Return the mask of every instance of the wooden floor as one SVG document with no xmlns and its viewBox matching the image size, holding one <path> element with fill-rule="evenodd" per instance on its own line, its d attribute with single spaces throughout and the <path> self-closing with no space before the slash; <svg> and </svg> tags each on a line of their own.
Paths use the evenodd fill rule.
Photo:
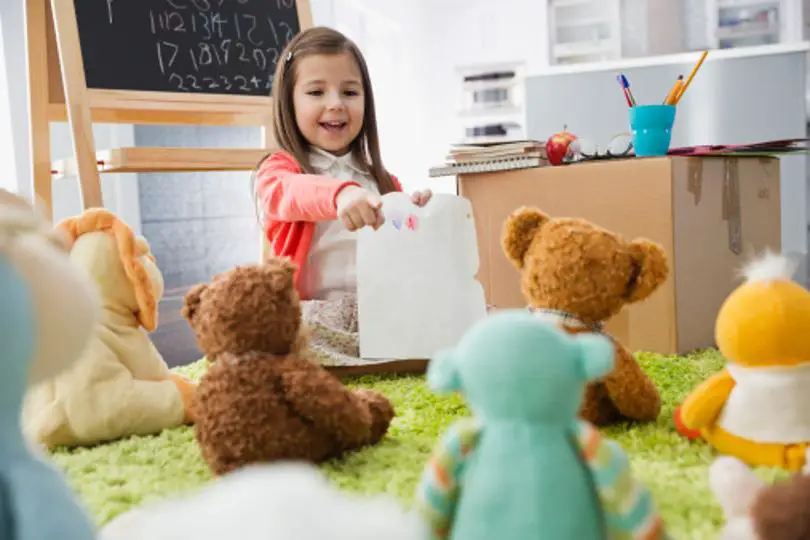
<svg viewBox="0 0 810 540">
<path fill-rule="evenodd" d="M 188 288 L 181 288 L 166 291 L 159 307 L 158 329 L 150 335 L 154 344 L 166 362 L 171 368 L 190 364 L 200 359 L 202 354 L 197 347 L 193 333 L 182 315 L 183 300 Z"/>
</svg>

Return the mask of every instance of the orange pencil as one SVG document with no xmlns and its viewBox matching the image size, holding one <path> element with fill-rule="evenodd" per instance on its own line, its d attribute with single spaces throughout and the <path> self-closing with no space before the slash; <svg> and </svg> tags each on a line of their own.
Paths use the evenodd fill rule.
<svg viewBox="0 0 810 540">
<path fill-rule="evenodd" d="M 665 99 L 664 102 L 665 105 L 675 105 L 675 99 L 679 92 L 682 86 L 683 82 L 683 75 L 679 75 L 677 80 L 670 92 Z"/>
<path fill-rule="evenodd" d="M 690 84 L 707 56 L 709 51 L 704 51 L 699 60 L 693 69 L 685 83 L 682 86 L 678 94 L 677 95 L 674 103 L 678 104 Z"/>
</svg>

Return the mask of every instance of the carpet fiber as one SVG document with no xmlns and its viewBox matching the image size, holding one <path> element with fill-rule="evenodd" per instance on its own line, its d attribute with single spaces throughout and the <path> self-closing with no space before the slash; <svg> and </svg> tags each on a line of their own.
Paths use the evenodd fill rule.
<svg viewBox="0 0 810 540">
<path fill-rule="evenodd" d="M 690 443 L 676 434 L 671 420 L 673 407 L 697 384 L 722 366 L 723 360 L 715 351 L 706 351 L 682 358 L 640 354 L 638 359 L 659 387 L 664 399 L 664 409 L 657 423 L 629 428 L 623 425 L 606 431 L 629 452 L 636 475 L 652 490 L 675 539 L 713 539 L 721 523 L 722 516 L 707 487 L 707 468 L 713 458 L 711 450 L 704 443 Z M 136 505 L 201 486 L 212 478 L 200 457 L 191 428 L 178 428 L 153 437 L 136 437 L 93 448 L 53 452 L 53 458 L 100 524 Z M 324 469 L 333 481 L 344 488 L 365 493 L 389 492 L 407 504 L 436 438 L 447 426 L 468 412 L 460 398 L 434 395 L 426 388 L 423 377 L 402 376 L 398 377 L 366 377 L 355 380 L 349 384 L 371 387 L 384 393 L 394 402 L 398 414 L 385 441 L 378 446 L 354 454 L 341 461 L 325 465 Z M 206 369 L 201 362 L 180 370 L 196 378 Z M 778 472 L 760 471 L 763 478 L 774 479 Z"/>
</svg>

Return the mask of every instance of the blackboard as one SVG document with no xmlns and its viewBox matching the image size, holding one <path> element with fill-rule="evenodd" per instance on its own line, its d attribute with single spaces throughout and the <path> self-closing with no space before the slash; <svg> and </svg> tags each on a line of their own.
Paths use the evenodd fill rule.
<svg viewBox="0 0 810 540">
<path fill-rule="evenodd" d="M 283 48 L 300 29 L 296 0 L 75 0 L 75 9 L 87 87 L 98 89 L 262 96 L 270 96 L 274 72 Z"/>
</svg>

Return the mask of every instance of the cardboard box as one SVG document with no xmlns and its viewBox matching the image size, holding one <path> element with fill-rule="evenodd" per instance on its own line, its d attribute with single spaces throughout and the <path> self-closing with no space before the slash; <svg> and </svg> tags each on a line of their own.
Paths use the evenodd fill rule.
<svg viewBox="0 0 810 540">
<path fill-rule="evenodd" d="M 536 168 L 494 173 L 465 174 L 458 177 L 458 193 L 471 201 L 475 217 L 481 262 L 479 278 L 484 287 L 488 302 L 500 308 L 525 307 L 517 271 L 507 260 L 500 245 L 502 225 L 507 216 L 519 206 L 535 206 L 552 216 L 580 217 L 630 238 L 645 237 L 661 244 L 669 256 L 672 271 L 666 283 L 646 301 L 627 308 L 606 324 L 606 329 L 630 349 L 677 355 L 714 345 L 714 327 L 717 311 L 728 294 L 740 283 L 740 268 L 754 255 L 768 249 L 779 251 L 781 244 L 779 159 L 775 158 L 745 157 L 667 157 L 659 158 L 598 161 L 559 167 Z"/>
</svg>

